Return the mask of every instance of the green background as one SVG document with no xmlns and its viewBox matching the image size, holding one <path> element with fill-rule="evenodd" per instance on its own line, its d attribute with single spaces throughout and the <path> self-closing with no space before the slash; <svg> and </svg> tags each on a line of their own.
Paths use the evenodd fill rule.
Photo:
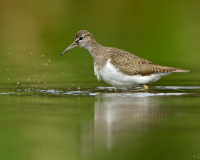
<svg viewBox="0 0 200 160">
<path fill-rule="evenodd" d="M 200 9 L 200 1 L 196 0 L 186 1 L 180 1 L 176 0 L 170 1 L 155 1 L 151 0 L 143 1 L 133 1 L 129 0 L 123 1 L 89 1 L 87 0 L 83 1 L 79 0 L 73 1 L 22 1 L 2 1 L 0 7 L 0 33 L 1 37 L 0 50 L 1 77 L 0 82 L 4 85 L 10 83 L 22 85 L 25 82 L 30 88 L 32 83 L 45 83 L 47 87 L 53 83 L 53 86 L 68 87 L 86 87 L 109 86 L 103 82 L 99 83 L 94 75 L 92 58 L 88 51 L 82 48 L 77 47 L 61 57 L 59 55 L 73 42 L 75 33 L 84 29 L 90 31 L 98 43 L 105 46 L 122 49 L 160 65 L 176 67 L 191 70 L 190 74 L 175 74 L 165 77 L 153 85 L 199 85 L 199 74 L 198 70 L 200 65 L 199 60 L 200 44 L 199 46 L 200 36 Z"/>
</svg>

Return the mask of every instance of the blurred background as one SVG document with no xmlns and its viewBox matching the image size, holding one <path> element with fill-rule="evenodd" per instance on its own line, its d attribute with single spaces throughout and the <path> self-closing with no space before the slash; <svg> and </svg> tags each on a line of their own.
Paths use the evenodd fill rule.
<svg viewBox="0 0 200 160">
<path fill-rule="evenodd" d="M 0 5 L 0 90 L 0 159 L 5 160 L 42 160 L 109 159 L 121 160 L 138 159 L 193 159 L 200 154 L 200 130 L 199 126 L 200 100 L 199 96 L 200 76 L 199 68 L 200 64 L 200 0 L 167 0 L 160 1 L 148 0 L 142 1 L 130 0 L 102 1 L 83 0 L 49 0 L 15 0 L 11 1 L 1 0 Z M 151 90 L 147 93 L 136 94 L 132 93 L 114 93 L 113 88 L 97 88 L 99 87 L 111 87 L 103 81 L 99 82 L 94 75 L 93 59 L 88 51 L 83 48 L 76 47 L 62 56 L 59 55 L 74 41 L 74 35 L 80 30 L 87 30 L 91 32 L 97 42 L 104 46 L 119 48 L 160 65 L 190 70 L 190 74 L 176 73 L 169 75 L 150 85 Z M 169 88 L 164 86 L 178 86 Z"/>
<path fill-rule="evenodd" d="M 77 47 L 61 57 L 59 55 L 73 42 L 75 34 L 80 30 L 87 30 L 91 32 L 98 43 L 105 46 L 122 49 L 160 65 L 176 67 L 191 70 L 190 74 L 174 74 L 164 77 L 159 81 L 153 85 L 199 85 L 199 74 L 198 70 L 200 65 L 199 60 L 200 44 L 199 46 L 200 36 L 200 23 L 199 19 L 200 13 L 200 1 L 195 0 L 187 1 L 181 1 L 177 0 L 169 1 L 154 1 L 150 0 L 144 1 L 133 1 L 129 0 L 123 1 L 119 0 L 115 1 L 91 1 L 87 0 L 67 1 L 26 1 L 20 0 L 11 2 L 2 0 L 0 7 L 0 30 L 1 38 L 0 45 L 1 77 L 0 81 L 2 85 L 7 85 L 7 83 L 19 86 L 25 84 L 31 87 L 33 83 L 42 83 L 49 87 L 51 85 L 61 87 L 84 87 L 109 86 L 104 82 L 98 82 L 94 75 L 92 58 L 89 52 L 82 48 Z"/>
</svg>

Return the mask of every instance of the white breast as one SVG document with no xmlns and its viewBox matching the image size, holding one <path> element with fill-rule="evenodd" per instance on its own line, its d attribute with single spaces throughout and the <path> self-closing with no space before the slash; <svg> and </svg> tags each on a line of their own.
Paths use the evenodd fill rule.
<svg viewBox="0 0 200 160">
<path fill-rule="evenodd" d="M 101 80 L 100 71 L 100 67 L 98 67 L 94 62 L 94 74 L 98 77 L 96 78 L 100 81 Z"/>
<path fill-rule="evenodd" d="M 134 87 L 138 86 L 142 84 L 146 84 L 154 82 L 158 80 L 163 76 L 170 74 L 171 73 L 159 73 L 153 74 L 149 76 L 133 75 L 134 76 L 128 75 L 126 75 L 119 71 L 115 66 L 110 63 L 110 59 L 109 59 L 106 65 L 103 70 L 100 71 L 100 75 L 103 80 L 107 83 L 117 88 L 121 89 L 125 89 Z"/>
</svg>

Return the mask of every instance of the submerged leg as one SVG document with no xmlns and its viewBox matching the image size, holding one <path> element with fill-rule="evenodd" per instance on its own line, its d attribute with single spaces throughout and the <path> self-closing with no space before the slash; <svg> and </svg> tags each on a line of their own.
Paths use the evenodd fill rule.
<svg viewBox="0 0 200 160">
<path fill-rule="evenodd" d="M 150 88 L 146 85 L 142 85 L 144 90 L 146 90 Z"/>
</svg>

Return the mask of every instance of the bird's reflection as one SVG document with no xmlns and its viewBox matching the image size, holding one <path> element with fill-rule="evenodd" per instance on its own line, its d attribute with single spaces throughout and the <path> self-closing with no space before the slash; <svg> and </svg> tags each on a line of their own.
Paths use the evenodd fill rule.
<svg viewBox="0 0 200 160">
<path fill-rule="evenodd" d="M 95 149 L 100 148 L 106 149 L 108 151 L 115 147 L 122 146 L 126 144 L 126 142 L 131 141 L 135 146 L 142 145 L 138 140 L 139 137 L 149 132 L 150 126 L 152 126 L 157 122 L 161 120 L 163 116 L 165 116 L 166 113 L 162 108 L 159 103 L 159 98 L 156 98 L 154 93 L 121 93 L 115 93 L 101 94 L 96 96 L 97 100 L 95 103 L 94 112 L 94 122 L 88 126 L 84 125 L 84 133 L 90 130 L 90 134 L 86 134 L 82 135 L 81 146 L 83 152 L 87 155 L 94 152 Z M 163 94 L 159 94 L 159 96 Z"/>
<path fill-rule="evenodd" d="M 155 120 L 157 111 L 157 107 L 158 103 L 154 103 L 154 100 L 145 93 L 125 94 L 114 94 L 107 94 L 99 95 L 98 100 L 95 104 L 95 109 L 94 132 L 94 136 L 95 144 L 103 143 L 106 145 L 107 149 L 111 149 L 119 139 L 125 136 L 131 136 L 127 134 L 130 133 L 132 138 L 136 132 L 140 131 L 144 131 L 148 130 L 148 124 Z M 144 95 L 139 97 L 138 95 Z"/>
</svg>

